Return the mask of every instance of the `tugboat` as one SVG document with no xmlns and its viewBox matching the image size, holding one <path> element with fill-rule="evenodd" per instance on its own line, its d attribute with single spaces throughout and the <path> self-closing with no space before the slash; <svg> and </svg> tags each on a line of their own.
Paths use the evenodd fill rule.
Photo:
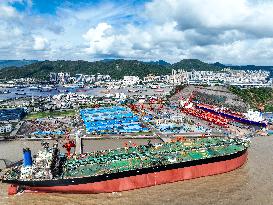
<svg viewBox="0 0 273 205">
<path fill-rule="evenodd" d="M 47 142 L 43 144 L 43 148 L 37 155 L 32 157 L 30 149 L 23 149 L 23 163 L 12 166 L 6 169 L 2 178 L 2 182 L 10 184 L 8 191 L 10 195 L 15 194 L 20 191 L 29 192 L 89 193 L 95 193 L 116 192 L 141 188 L 184 180 L 229 172 L 243 165 L 247 159 L 247 150 L 249 146 L 249 140 L 225 137 L 210 137 L 206 138 L 199 138 L 193 139 L 179 138 L 171 142 L 159 144 L 150 144 L 137 146 L 134 144 L 130 144 L 125 147 L 113 150 L 108 150 L 79 154 L 61 153 L 57 143 L 50 149 Z M 76 145 L 72 141 L 64 146 L 68 151 Z"/>
</svg>

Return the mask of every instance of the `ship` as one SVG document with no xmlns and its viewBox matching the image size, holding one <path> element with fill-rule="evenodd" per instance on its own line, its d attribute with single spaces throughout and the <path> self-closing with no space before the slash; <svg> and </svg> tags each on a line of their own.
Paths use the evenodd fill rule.
<svg viewBox="0 0 273 205">
<path fill-rule="evenodd" d="M 247 150 L 250 144 L 249 139 L 225 137 L 210 137 L 203 138 L 179 138 L 166 143 L 152 144 L 150 141 L 143 145 L 128 144 L 121 148 L 110 150 L 99 151 L 80 154 L 61 153 L 56 142 L 50 149 L 48 143 L 44 143 L 44 147 L 33 158 L 30 149 L 24 149 L 23 154 L 23 161 L 19 166 L 18 164 L 7 168 L 2 176 L 2 182 L 10 184 L 8 190 L 10 195 L 20 192 L 53 193 L 51 192 L 64 193 L 105 193 L 125 191 L 196 178 L 219 174 L 231 171 L 240 167 L 247 161 Z M 70 150 L 72 146 L 66 144 L 66 148 Z"/>
<path fill-rule="evenodd" d="M 156 89 L 155 92 L 164 92 L 164 90 L 162 89 Z"/>
<path fill-rule="evenodd" d="M 89 90 L 85 89 L 77 89 L 76 92 L 87 92 Z"/>
<path fill-rule="evenodd" d="M 69 90 L 67 89 L 63 90 L 58 90 L 59 93 L 69 93 Z"/>
<path fill-rule="evenodd" d="M 180 105 L 181 111 L 185 113 L 202 119 L 223 127 L 228 127 L 228 123 L 231 121 L 235 121 L 241 123 L 249 125 L 252 125 L 265 128 L 268 124 L 264 118 L 263 117 L 261 112 L 255 111 L 251 109 L 246 113 L 235 112 L 227 108 L 222 107 L 220 108 L 216 106 L 211 105 L 192 101 L 193 96 L 191 93 L 191 96 L 187 99 L 186 100 L 182 99 L 180 101 Z"/>
<path fill-rule="evenodd" d="M 34 86 L 30 86 L 29 89 L 31 91 L 38 91 L 39 89 L 39 87 Z"/>
<path fill-rule="evenodd" d="M 187 99 L 188 100 L 180 100 L 180 108 L 181 112 L 185 113 L 185 114 L 194 116 L 208 122 L 222 127 L 227 128 L 229 127 L 228 122 L 229 124 L 229 120 L 224 117 L 208 111 L 209 110 L 202 109 L 199 107 L 193 102 Z"/>
<path fill-rule="evenodd" d="M 24 92 L 20 92 L 22 93 L 18 92 L 15 92 L 15 95 L 26 95 L 26 93 Z"/>
<path fill-rule="evenodd" d="M 8 94 L 12 92 L 9 90 L 2 90 L 4 91 L 0 91 L 0 94 Z"/>
<path fill-rule="evenodd" d="M 51 92 L 52 90 L 56 90 L 56 88 L 54 88 L 51 86 L 47 85 L 47 86 L 42 87 L 38 90 L 41 92 Z"/>
<path fill-rule="evenodd" d="M 267 123 L 262 116 L 262 113 L 257 111 L 253 111 L 252 109 L 248 110 L 247 113 L 234 112 L 229 109 L 225 108 L 220 108 L 213 106 L 205 104 L 196 104 L 196 108 L 201 109 L 205 111 L 209 112 L 222 117 L 226 118 L 245 124 L 257 126 L 262 127 L 267 127 Z"/>
</svg>

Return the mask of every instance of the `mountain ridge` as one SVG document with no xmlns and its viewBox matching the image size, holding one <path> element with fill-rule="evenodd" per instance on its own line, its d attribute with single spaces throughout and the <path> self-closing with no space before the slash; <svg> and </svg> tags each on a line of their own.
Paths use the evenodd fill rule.
<svg viewBox="0 0 273 205">
<path fill-rule="evenodd" d="M 0 69 L 8 67 L 17 67 L 19 68 L 23 66 L 32 64 L 33 63 L 38 62 L 38 60 L 0 60 Z"/>
<path fill-rule="evenodd" d="M 48 80 L 50 72 L 68 72 L 72 75 L 79 73 L 89 75 L 100 73 L 100 74 L 109 75 L 114 79 L 118 79 L 122 78 L 127 75 L 134 75 L 138 76 L 142 78 L 149 74 L 160 75 L 165 75 L 170 74 L 172 69 L 179 70 L 177 69 L 182 69 L 186 71 L 197 70 L 217 71 L 221 70 L 226 67 L 229 67 L 219 63 L 211 64 L 203 62 L 197 59 L 184 59 L 176 63 L 171 64 L 162 60 L 146 62 L 135 60 L 112 59 L 110 60 L 105 60 L 90 62 L 81 60 L 75 61 L 67 60 L 47 61 L 38 61 L 31 64 L 25 65 L 18 69 L 18 67 L 14 66 L 0 69 L 0 79 L 15 79 L 29 77 L 35 78 L 43 80 Z M 242 67 L 232 67 L 232 69 L 238 69 Z M 268 69 L 273 69 L 269 65 Z"/>
</svg>

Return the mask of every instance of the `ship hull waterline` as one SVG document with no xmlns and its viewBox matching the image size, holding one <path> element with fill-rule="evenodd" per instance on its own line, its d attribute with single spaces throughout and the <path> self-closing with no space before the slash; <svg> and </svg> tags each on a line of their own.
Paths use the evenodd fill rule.
<svg viewBox="0 0 273 205">
<path fill-rule="evenodd" d="M 18 182 L 15 183 L 7 182 L 12 184 L 8 188 L 8 194 L 11 195 L 18 193 L 19 190 L 24 190 L 25 193 L 61 193 L 76 194 L 78 193 L 87 194 L 108 193 L 125 191 L 153 186 L 163 184 L 192 179 L 224 173 L 234 170 L 242 166 L 247 160 L 247 150 L 246 150 L 226 156 L 222 156 L 210 159 L 208 163 L 198 163 L 198 161 L 205 161 L 203 160 L 195 160 L 196 165 L 188 166 L 184 164 L 179 168 L 169 169 L 165 165 L 165 169 L 160 167 L 156 168 L 162 170 L 141 174 L 140 172 L 135 175 L 116 178 L 117 176 L 109 180 L 105 179 L 94 181 L 91 177 L 87 178 L 76 178 L 68 180 L 61 179 L 59 180 L 44 181 Z"/>
</svg>

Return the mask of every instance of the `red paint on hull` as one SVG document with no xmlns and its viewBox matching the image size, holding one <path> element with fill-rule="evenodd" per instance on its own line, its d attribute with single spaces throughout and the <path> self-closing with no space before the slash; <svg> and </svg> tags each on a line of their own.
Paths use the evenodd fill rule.
<svg viewBox="0 0 273 205">
<path fill-rule="evenodd" d="M 236 158 L 228 160 L 217 162 L 199 165 L 169 170 L 140 175 L 121 178 L 92 183 L 73 185 L 64 186 L 42 187 L 25 187 L 26 192 L 50 192 L 73 193 L 95 193 L 116 192 L 129 190 L 147 187 L 184 180 L 192 179 L 207 176 L 219 174 L 231 171 L 242 166 L 246 162 L 247 158 L 247 151 L 244 154 Z"/>
</svg>

